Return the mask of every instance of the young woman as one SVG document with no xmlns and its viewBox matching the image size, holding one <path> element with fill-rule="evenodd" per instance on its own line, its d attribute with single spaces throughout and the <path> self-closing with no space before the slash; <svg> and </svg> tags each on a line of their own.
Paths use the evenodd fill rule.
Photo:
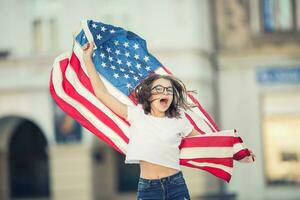
<svg viewBox="0 0 300 200">
<path fill-rule="evenodd" d="M 186 90 L 184 84 L 179 80 L 170 76 L 154 75 L 150 76 L 135 88 L 136 96 L 139 106 L 129 106 L 124 104 L 110 94 L 99 77 L 92 62 L 91 55 L 93 51 L 93 43 L 89 43 L 83 49 L 83 57 L 96 97 L 114 112 L 128 120 L 131 124 L 130 129 L 130 140 L 127 149 L 125 163 L 140 163 L 140 176 L 138 184 L 137 199 L 142 200 L 150 199 L 153 200 L 186 200 L 190 199 L 189 192 L 179 165 L 179 146 L 182 138 L 199 134 L 183 115 L 183 109 L 187 109 L 193 106 L 186 102 Z"/>
</svg>

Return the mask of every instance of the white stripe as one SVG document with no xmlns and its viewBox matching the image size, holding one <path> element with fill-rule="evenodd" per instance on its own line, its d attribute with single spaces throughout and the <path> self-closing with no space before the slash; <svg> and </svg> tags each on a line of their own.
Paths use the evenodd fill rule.
<svg viewBox="0 0 300 200">
<path fill-rule="evenodd" d="M 198 128 L 202 131 L 206 133 L 208 133 L 212 132 L 212 131 L 209 126 L 205 123 L 204 119 L 198 115 L 193 111 L 192 111 L 186 110 L 188 111 L 185 111 L 192 119 L 196 124 Z"/>
<path fill-rule="evenodd" d="M 101 110 L 102 111 L 117 124 L 127 137 L 129 137 L 129 133 L 128 135 L 129 129 L 129 125 L 122 120 L 117 116 L 108 108 L 96 97 L 88 90 L 84 87 L 78 79 L 77 75 L 72 67 L 71 66 L 67 68 L 66 73 L 66 77 L 69 82 L 73 85 L 75 90 L 83 97 L 85 98 L 95 106 Z"/>
<path fill-rule="evenodd" d="M 220 169 L 230 174 L 232 174 L 232 167 L 228 167 L 221 164 L 217 164 L 213 163 L 203 162 L 199 163 L 194 161 L 188 161 L 187 163 L 197 166 L 202 167 L 212 167 Z"/>
<path fill-rule="evenodd" d="M 89 42 L 93 42 L 94 40 L 94 39 L 91 32 L 90 32 L 88 27 L 87 20 L 82 20 L 81 23 L 82 28 L 85 34 L 87 39 Z"/>
<path fill-rule="evenodd" d="M 233 145 L 234 153 L 236 153 L 240 151 L 241 150 L 245 149 L 245 147 L 241 144 L 243 143 L 237 143 Z"/>
<path fill-rule="evenodd" d="M 180 152 L 180 159 L 184 159 L 203 158 L 210 158 L 208 157 L 217 158 L 232 157 L 233 155 L 233 151 L 232 147 L 184 147 L 186 148 L 182 148 Z"/>
<path fill-rule="evenodd" d="M 190 136 L 187 138 L 196 137 L 218 137 L 223 136 L 232 137 L 232 140 L 235 136 L 234 133 L 234 129 L 230 129 L 228 130 L 224 130 L 216 132 L 212 132 L 203 134 L 196 135 L 194 136 Z"/>
<path fill-rule="evenodd" d="M 84 116 L 89 122 L 99 130 L 102 130 L 103 134 L 104 134 L 117 146 L 121 151 L 126 152 L 126 150 L 127 144 L 121 139 L 119 135 L 114 132 L 103 123 L 96 118 L 93 114 L 82 105 L 74 99 L 70 97 L 66 94 L 61 86 L 62 82 L 62 73 L 60 69 L 59 62 L 58 58 L 57 58 L 54 63 L 53 68 L 53 72 L 52 81 L 56 94 Z"/>
</svg>

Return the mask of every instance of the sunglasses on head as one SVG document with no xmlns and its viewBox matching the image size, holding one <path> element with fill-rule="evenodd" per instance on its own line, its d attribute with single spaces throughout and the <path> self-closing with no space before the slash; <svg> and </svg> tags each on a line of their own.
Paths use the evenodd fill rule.
<svg viewBox="0 0 300 200">
<path fill-rule="evenodd" d="M 165 87 L 161 85 L 157 85 L 155 86 L 150 90 L 153 91 L 154 89 L 155 93 L 159 94 L 163 94 L 166 90 L 167 94 L 171 94 L 170 95 L 174 93 L 173 87 L 172 86 L 166 87 Z"/>
</svg>

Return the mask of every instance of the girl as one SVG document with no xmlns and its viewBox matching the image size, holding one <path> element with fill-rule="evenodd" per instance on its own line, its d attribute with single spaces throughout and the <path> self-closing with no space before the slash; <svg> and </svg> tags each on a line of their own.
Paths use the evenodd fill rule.
<svg viewBox="0 0 300 200">
<path fill-rule="evenodd" d="M 186 100 L 186 90 L 184 84 L 173 77 L 165 75 L 151 75 L 140 84 L 135 90 L 136 96 L 139 106 L 129 106 L 124 104 L 110 94 L 99 77 L 91 58 L 94 44 L 89 42 L 83 49 L 83 57 L 92 86 L 96 96 L 103 103 L 114 112 L 125 119 L 130 122 L 130 140 L 127 149 L 125 163 L 140 163 L 140 174 L 137 192 L 137 200 L 149 199 L 154 200 L 186 200 L 190 199 L 189 192 L 179 165 L 179 146 L 183 137 L 198 135 L 198 133 L 184 116 L 182 109 L 188 109 L 192 106 Z"/>
</svg>

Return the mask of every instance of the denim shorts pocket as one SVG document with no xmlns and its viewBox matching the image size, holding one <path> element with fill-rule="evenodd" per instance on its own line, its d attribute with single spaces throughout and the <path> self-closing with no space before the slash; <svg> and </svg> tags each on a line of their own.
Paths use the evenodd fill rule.
<svg viewBox="0 0 300 200">
<path fill-rule="evenodd" d="M 143 181 L 139 181 L 138 184 L 138 190 L 140 191 L 148 189 L 150 187 L 150 183 Z"/>
<path fill-rule="evenodd" d="M 176 185 L 181 185 L 185 184 L 185 181 L 183 177 L 177 177 L 179 178 L 172 179 L 171 182 L 172 183 Z"/>
</svg>

